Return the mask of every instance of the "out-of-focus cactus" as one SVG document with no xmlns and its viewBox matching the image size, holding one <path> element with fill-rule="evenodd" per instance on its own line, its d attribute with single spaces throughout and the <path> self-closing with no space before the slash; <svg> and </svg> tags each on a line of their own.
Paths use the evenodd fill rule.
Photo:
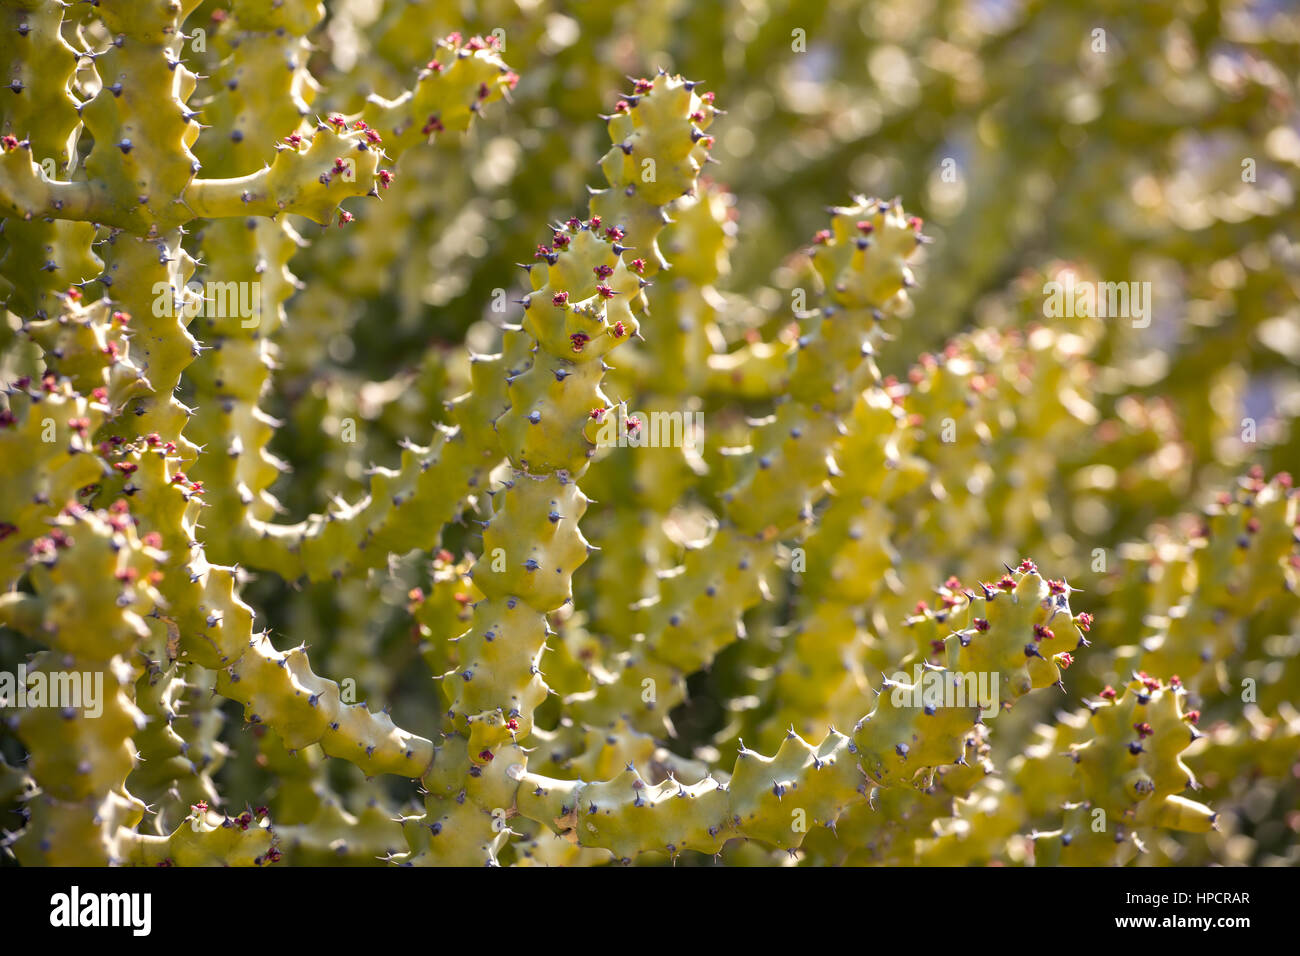
<svg viewBox="0 0 1300 956">
<path fill-rule="evenodd" d="M 653 4 L 647 7 L 219 0 L 0 0 L 0 452 L 0 823 L 8 856 L 25 865 L 580 865 L 717 859 L 730 864 L 1226 864 L 1300 861 L 1294 805 L 1300 573 L 1296 460 L 1297 262 L 1286 215 L 1299 182 L 1292 38 L 1240 4 L 1106 5 L 1103 31 L 1074 8 L 1029 1 L 1003 13 L 953 2 Z M 1111 285 L 1136 277 L 1125 314 L 1052 307 L 1052 288 Z"/>
</svg>

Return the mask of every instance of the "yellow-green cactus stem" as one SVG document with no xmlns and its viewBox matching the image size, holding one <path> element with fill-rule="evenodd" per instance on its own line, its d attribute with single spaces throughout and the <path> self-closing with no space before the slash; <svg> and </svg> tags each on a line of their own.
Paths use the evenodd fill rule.
<svg viewBox="0 0 1300 956">
<path fill-rule="evenodd" d="M 78 501 L 82 492 L 105 480 L 112 473 L 93 453 L 93 434 L 109 413 L 106 392 L 90 400 L 74 392 L 69 382 L 51 376 L 36 384 L 24 380 L 9 385 L 7 407 L 0 411 L 0 452 L 11 465 L 0 484 L 5 504 L 0 509 L 0 566 L 5 584 L 11 588 L 25 570 L 33 542 L 48 533 L 50 523 L 70 501 Z"/>
<path fill-rule="evenodd" d="M 282 858 L 275 834 L 266 821 L 249 824 L 246 812 L 233 819 L 196 811 L 193 817 L 185 821 L 170 834 L 161 837 L 127 831 L 120 837 L 121 865 L 166 867 L 177 866 L 195 867 L 200 866 L 263 866 L 277 862 Z"/>
<path fill-rule="evenodd" d="M 34 592 L 24 616 L 32 627 L 27 634 L 49 648 L 35 655 L 27 665 L 27 699 L 6 700 L 6 710 L 13 707 L 13 726 L 31 755 L 26 768 L 39 789 L 29 800 L 30 822 L 14 844 L 15 855 L 23 862 L 46 861 L 64 865 L 101 865 L 123 861 L 125 854 L 119 840 L 140 822 L 145 808 L 124 786 L 137 758 L 132 738 L 145 722 L 132 697 L 139 667 L 134 649 L 150 635 L 145 616 L 162 599 L 154 589 L 161 552 L 139 541 L 127 509 L 93 513 L 73 503 L 31 547 L 30 578 Z M 65 689 L 74 696 L 54 700 Z"/>
<path fill-rule="evenodd" d="M 485 598 L 474 605 L 470 628 L 457 639 L 457 668 L 442 680 L 455 733 L 446 739 L 425 785 L 429 793 L 424 817 L 407 825 L 412 850 L 405 862 L 478 859 L 492 863 L 507 834 L 491 811 L 512 805 L 513 785 L 495 762 L 497 748 L 532 731 L 534 711 L 549 692 L 539 666 L 550 629 L 547 615 L 572 599 L 572 576 L 591 550 L 578 527 L 589 501 L 576 484 L 587 468 L 604 416 L 615 416 L 614 403 L 600 390 L 608 354 L 637 334 L 647 258 L 663 222 L 662 205 L 693 189 L 708 144 L 700 129 L 713 114 L 688 81 L 664 74 L 638 83 L 635 103 L 623 102 L 609 123 L 615 145 L 602 164 L 611 188 L 593 195 L 592 209 L 605 208 L 616 218 L 570 219 L 558 229 L 528 271 L 531 289 L 525 298 L 523 328 L 535 343 L 531 366 L 508 380 L 510 407 L 495 423 L 513 475 L 493 496 L 491 515 L 483 532 L 483 552 L 470 574 Z M 631 182 L 629 168 L 613 158 L 645 155 L 658 171 L 654 180 Z M 451 803 L 447 798 L 458 789 L 470 799 Z M 502 797 L 477 796 L 480 787 L 493 794 L 504 786 Z"/>
<path fill-rule="evenodd" d="M 164 599 L 163 620 L 176 629 L 179 658 L 217 672 L 216 692 L 242 703 L 250 723 L 264 723 L 276 730 L 290 747 L 296 748 L 319 742 L 328 754 L 350 760 L 371 774 L 396 773 L 415 778 L 423 775 L 432 757 L 432 742 L 397 728 L 386 713 L 373 713 L 363 705 L 343 702 L 338 683 L 315 676 L 302 646 L 281 653 L 263 632 L 254 631 L 252 610 L 238 597 L 235 569 L 208 564 L 201 548 L 192 544 L 203 490 L 178 469 L 175 454 L 154 437 L 121 446 L 122 464 L 133 466 L 129 488 L 133 509 L 144 527 L 155 528 L 168 555 L 160 588 Z"/>
<path fill-rule="evenodd" d="M 897 523 L 889 504 L 925 479 L 926 470 L 910 451 L 906 430 L 901 426 L 906 414 L 884 390 L 872 390 L 854 407 L 852 420 L 836 454 L 855 466 L 843 469 L 833 482 L 834 494 L 816 526 L 800 545 L 807 566 L 801 571 L 799 605 L 790 642 L 777 667 L 771 696 L 776 706 L 759 734 L 762 741 L 776 741 L 789 725 L 806 734 L 819 725 L 848 718 L 874 677 L 870 667 L 887 665 L 878 648 L 872 647 L 863 629 L 862 612 L 884 586 L 899 559 L 893 541 Z"/>
<path fill-rule="evenodd" d="M 772 758 L 743 748 L 726 783 L 710 775 L 691 785 L 671 779 L 651 787 L 634 767 L 601 783 L 555 780 L 515 769 L 519 782 L 516 807 L 521 814 L 552 826 L 580 846 L 604 848 L 625 862 L 647 851 L 717 853 L 727 839 L 743 835 L 795 853 L 813 824 L 831 827 L 848 808 L 869 802 L 876 791 L 912 787 L 941 767 L 966 760 L 970 730 L 980 721 L 981 705 L 940 706 L 927 701 L 924 686 L 886 679 L 880 688 L 875 709 L 861 718 L 848 736 L 832 729 L 820 744 L 810 744 L 792 730 Z M 994 708 L 1006 708 L 1036 688 L 1050 687 L 1059 680 L 1058 658 L 1081 645 L 1083 633 L 1067 602 L 1063 601 L 1028 562 L 1016 575 L 1014 588 L 992 600 L 976 597 L 963 608 L 972 620 L 989 621 L 986 630 L 971 624 L 946 638 L 946 665 L 935 669 L 942 674 L 981 673 L 999 678 Z M 809 826 L 793 824 L 800 816 Z"/>
<path fill-rule="evenodd" d="M 402 811 L 386 804 L 381 795 L 371 794 L 362 807 L 350 807 L 354 800 L 346 800 L 330 786 L 328 770 L 329 761 L 317 745 L 290 753 L 276 733 L 269 730 L 260 735 L 258 747 L 259 762 L 276 775 L 277 787 L 270 800 L 269 815 L 274 819 L 276 840 L 286 865 L 378 866 L 406 845 L 399 821 Z"/>
<path fill-rule="evenodd" d="M 705 361 L 710 352 L 721 298 L 711 284 L 728 271 L 727 250 L 734 241 L 733 196 L 716 184 L 704 181 L 695 195 L 681 198 L 673 207 L 673 223 L 665 229 L 665 243 L 674 268 L 647 290 L 652 315 L 665 317 L 643 348 L 631 352 L 609 373 L 610 391 L 631 397 L 635 409 L 682 424 L 680 438 L 670 435 L 674 447 L 624 453 L 611 449 L 599 454 L 587 480 L 593 496 L 602 501 L 636 502 L 638 506 L 609 509 L 597 515 L 592 539 L 602 550 L 592 585 L 583 592 L 590 602 L 593 623 L 606 644 L 605 655 L 629 649 L 636 618 L 627 609 L 653 592 L 653 575 L 672 566 L 677 550 L 661 519 L 686 497 L 689 487 L 703 472 L 702 436 L 687 426 L 702 410 L 695 401 L 682 408 L 681 393 L 697 394 L 706 376 Z M 664 388 L 669 381 L 677 391 L 675 395 Z"/>
<path fill-rule="evenodd" d="M 1181 707 L 1184 690 L 1179 683 L 1166 683 L 1143 674 L 1130 681 L 1119 695 L 1111 688 L 1089 703 L 1091 736 L 1069 747 L 1067 754 L 1078 782 L 1077 803 L 1059 830 L 1038 832 L 1035 837 L 1035 860 L 1041 864 L 1063 863 L 1094 865 L 1121 862 L 1145 850 L 1148 833 L 1155 828 L 1204 833 L 1213 827 L 1217 814 L 1209 807 L 1183 796 L 1184 791 L 1199 786 L 1181 756 L 1198 735 Z"/>
<path fill-rule="evenodd" d="M 77 112 L 80 105 L 70 90 L 77 62 L 75 51 L 61 35 L 62 8 L 39 0 L 22 0 L 0 9 L 0 61 L 8 65 L 0 82 L 13 93 L 0 104 L 0 132 L 6 151 L 28 142 L 34 160 L 50 175 L 67 175 L 75 161 L 80 122 Z M 91 224 L 35 217 L 7 219 L 0 227 L 0 294 L 9 310 L 25 318 L 42 318 L 58 310 L 57 293 L 99 274 L 101 265 L 90 248 L 96 232 Z"/>
<path fill-rule="evenodd" d="M 175 663 L 165 668 L 155 661 L 166 660 L 166 650 L 154 657 L 136 683 L 135 700 L 145 719 L 145 726 L 133 737 L 140 758 L 127 784 L 153 811 L 149 824 L 155 835 L 165 835 L 174 830 L 196 804 L 203 802 L 216 808 L 221 802 L 213 777 L 224 761 L 226 747 L 215 738 L 222 724 L 208 675 L 196 667 L 185 668 Z M 186 676 L 199 682 L 187 684 Z M 166 638 L 165 628 L 160 636 Z"/>
<path fill-rule="evenodd" d="M 468 557 L 457 563 L 451 553 L 439 551 L 434 557 L 428 586 L 413 588 L 409 594 L 411 612 L 413 617 L 412 636 L 420 640 L 420 652 L 432 674 L 443 675 L 454 669 L 459 661 L 456 642 L 450 637 L 464 632 L 472 616 L 472 605 L 484 597 L 468 575 L 473 562 Z"/>
<path fill-rule="evenodd" d="M 797 577 L 800 588 L 789 647 L 774 664 L 777 673 L 772 700 L 779 702 L 761 730 L 763 741 L 774 741 L 792 721 L 800 729 L 850 718 L 871 667 L 881 668 L 915 646 L 916 631 L 896 632 L 891 626 L 911 611 L 901 596 L 935 585 L 932 556 L 939 541 L 964 554 L 981 546 L 1012 548 L 1049 541 L 1060 526 L 1052 520 L 1051 479 L 1043 467 L 1086 441 L 1097 414 L 1076 392 L 1088 374 L 1073 343 L 1040 329 L 1031 335 L 978 333 L 953 340 L 939 355 L 924 355 L 903 384 L 889 377 L 870 400 L 858 403 L 836 456 L 857 463 L 831 478 L 832 495 L 815 528 L 800 545 L 807 569 Z M 940 605 L 953 603 L 964 585 L 955 574 L 938 588 Z M 890 646 L 885 635 L 908 634 L 907 646 Z M 1037 401 L 1044 392 L 1062 396 L 1058 404 Z M 964 575 L 971 568 L 949 565 Z M 966 586 L 980 591 L 980 581 Z"/>
<path fill-rule="evenodd" d="M 1222 493 L 1207 511 L 1199 540 L 1194 544 L 1184 592 L 1167 613 L 1153 619 L 1154 626 L 1139 644 L 1141 652 L 1133 665 L 1157 675 L 1178 675 L 1188 689 L 1206 694 L 1216 694 L 1231 682 L 1225 665 L 1241 636 L 1242 627 L 1268 602 L 1286 599 L 1286 574 L 1300 548 L 1295 531 L 1300 508 L 1300 497 L 1290 486 L 1289 475 L 1265 481 L 1259 472 L 1240 479 L 1233 493 Z"/>
<path fill-rule="evenodd" d="M 193 431 L 195 438 L 225 445 L 228 454 L 211 458 L 195 475 L 216 490 L 211 505 L 225 516 L 209 544 L 217 558 L 274 566 L 286 576 L 296 578 L 290 553 L 270 562 L 260 538 L 278 542 L 295 532 L 270 523 L 282 509 L 267 490 L 285 467 L 265 450 L 276 423 L 257 406 L 269 380 L 272 346 L 295 282 L 286 265 L 303 241 L 283 222 L 223 219 L 203 231 L 209 274 L 257 290 L 256 315 L 207 318 L 204 324 L 212 348 L 190 370 L 202 399 Z M 359 117 L 329 116 L 317 129 L 351 132 L 327 176 L 342 182 L 375 180 L 372 195 L 387 190 L 394 178 L 389 169 L 359 173 L 355 148 L 394 161 L 409 147 L 441 133 L 463 132 L 486 105 L 501 98 L 516 78 L 483 41 L 474 38 L 463 44 L 443 41 L 414 88 L 392 102 L 374 97 Z M 279 127 L 287 130 L 278 150 L 299 150 L 310 135 L 278 105 L 306 88 L 305 50 L 300 39 L 287 61 L 296 67 L 286 77 L 279 58 L 249 59 L 246 43 L 284 44 L 287 29 L 278 16 L 263 24 L 261 11 L 253 9 L 247 24 L 238 9 L 232 25 L 242 31 L 219 102 L 229 106 L 229 136 L 242 146 L 252 131 Z M 416 498 L 406 513 L 389 515 L 393 531 L 435 519 L 419 506 L 435 491 L 466 482 L 478 456 L 446 454 L 439 462 L 443 467 L 411 493 L 411 480 L 395 482 L 392 496 L 381 494 L 375 499 L 386 507 L 395 499 Z M 261 164 L 261 153 L 236 150 L 218 158 L 213 170 L 235 176 Z M 299 529 L 293 549 L 320 550 L 312 536 Z M 372 554 L 409 550 L 398 540 L 377 542 Z M 270 91 L 251 71 L 258 62 L 272 70 Z M 460 498 L 443 495 L 448 500 L 435 502 L 444 522 Z M 374 527 L 372 515 L 367 526 L 356 526 L 357 548 L 370 544 L 363 536 Z M 304 15 L 292 25 L 305 32 L 315 21 Z M 412 474 L 428 459 L 407 459 Z M 271 95 L 277 84 L 290 86 L 281 98 Z M 319 562 L 307 560 L 307 573 L 318 573 Z M 394 201 L 402 200 L 400 183 Z M 260 143 L 265 154 L 272 144 Z"/>
<path fill-rule="evenodd" d="M 790 377 L 785 396 L 772 419 L 754 431 L 749 447 L 737 459 L 737 481 L 722 494 L 726 520 L 708 544 L 687 553 L 683 572 L 662 578 L 656 595 L 642 602 L 638 624 L 646 640 L 617 663 L 619 674 L 594 697 L 576 703 L 584 721 L 599 725 L 624 715 L 649 728 L 662 728 L 668 710 L 684 697 L 684 676 L 700 669 L 743 631 L 742 615 L 760 602 L 775 559 L 774 542 L 806 525 L 831 476 L 839 469 L 832 454 L 853 408 L 878 374 L 871 358 L 879 317 L 906 302 L 905 288 L 914 282 L 907 260 L 921 242 L 919 221 L 904 214 L 901 204 L 860 199 L 852 206 L 835 209 L 831 227 L 815 236 L 814 261 L 827 286 L 825 311 L 812 317 L 789 355 Z"/>
<path fill-rule="evenodd" d="M 491 427 L 511 400 L 500 393 L 500 381 L 510 382 L 526 369 L 530 335 L 508 328 L 501 357 L 485 357 L 474 365 L 472 390 L 451 406 L 452 428 L 438 431 L 429 447 L 408 446 L 398 470 L 375 469 L 368 499 L 294 525 L 276 525 L 254 519 L 243 557 L 255 566 L 269 564 L 287 576 L 338 577 L 350 568 L 376 567 L 389 551 L 405 551 L 422 543 L 416 528 L 441 527 L 462 507 L 462 495 L 448 495 L 447 488 L 476 487 L 501 457 L 500 435 Z M 601 165 L 609 184 L 592 195 L 593 227 L 618 252 L 607 256 L 610 262 L 624 250 L 627 274 L 638 281 L 637 288 L 622 291 L 632 312 L 644 311 L 644 299 L 640 284 L 659 269 L 662 259 L 655 242 L 665 222 L 662 205 L 692 191 L 710 142 L 704 131 L 715 113 L 712 104 L 692 91 L 693 83 L 671 82 L 662 74 L 654 80 L 637 81 L 639 93 L 624 101 L 608 122 L 613 145 Z M 458 41 L 444 43 L 409 99 L 367 114 L 370 128 L 406 130 L 424 108 L 438 103 L 452 119 L 438 118 L 424 136 L 468 122 L 480 104 L 514 81 L 483 41 L 472 51 Z M 542 261 L 566 248 L 578 228 L 576 219 L 555 229 L 550 243 L 539 247 L 535 258 Z M 624 321 L 625 335 L 636 335 L 635 325 Z M 478 82 L 451 81 L 460 74 Z M 613 266 L 592 260 L 590 268 Z M 459 94 L 473 101 L 456 105 Z M 574 324 L 573 334 L 590 334 Z M 635 156 L 634 167 L 622 161 Z M 489 69 L 495 86 L 487 86 Z"/>
</svg>

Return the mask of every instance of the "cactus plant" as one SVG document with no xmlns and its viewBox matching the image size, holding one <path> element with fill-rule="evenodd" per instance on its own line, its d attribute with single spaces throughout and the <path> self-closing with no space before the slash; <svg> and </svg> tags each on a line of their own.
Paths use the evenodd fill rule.
<svg viewBox="0 0 1300 956">
<path fill-rule="evenodd" d="M 596 865 L 613 863 L 1149 865 L 1299 861 L 1294 819 L 1260 818 L 1262 804 L 1294 798 L 1300 525 L 1295 469 L 1296 260 L 1285 199 L 1299 183 L 1289 42 L 1234 4 L 1108 10 L 1109 60 L 1076 11 L 1028 2 L 997 23 L 960 2 L 931 4 L 954 29 L 940 42 L 901 0 L 872 22 L 843 0 L 565 12 L 527 5 L 209 0 L 0 0 L 0 293 L 4 298 L 0 425 L 0 800 L 6 857 L 25 865 Z M 1168 110 L 1235 145 L 1265 139 L 1269 169 L 1247 190 L 1152 135 Z M 1129 322 L 1091 307 L 1054 315 L 1049 288 L 1153 274 L 1163 302 Z M 1034 130 L 1020 150 L 1003 149 L 1011 112 Z M 800 33 L 839 71 L 833 83 L 807 63 Z M 1088 218 L 1085 189 L 1107 199 L 1105 230 Z M 958 190 L 948 177 L 947 149 L 969 155 Z M 1027 55 L 1079 60 L 1069 80 L 1042 58 L 1013 69 Z M 1209 342 L 1168 329 L 1180 307 Z M 1220 39 L 1255 64 L 1213 58 Z M 774 95 L 744 82 L 772 71 Z M 1209 196 L 1188 211 L 1189 178 Z"/>
</svg>

